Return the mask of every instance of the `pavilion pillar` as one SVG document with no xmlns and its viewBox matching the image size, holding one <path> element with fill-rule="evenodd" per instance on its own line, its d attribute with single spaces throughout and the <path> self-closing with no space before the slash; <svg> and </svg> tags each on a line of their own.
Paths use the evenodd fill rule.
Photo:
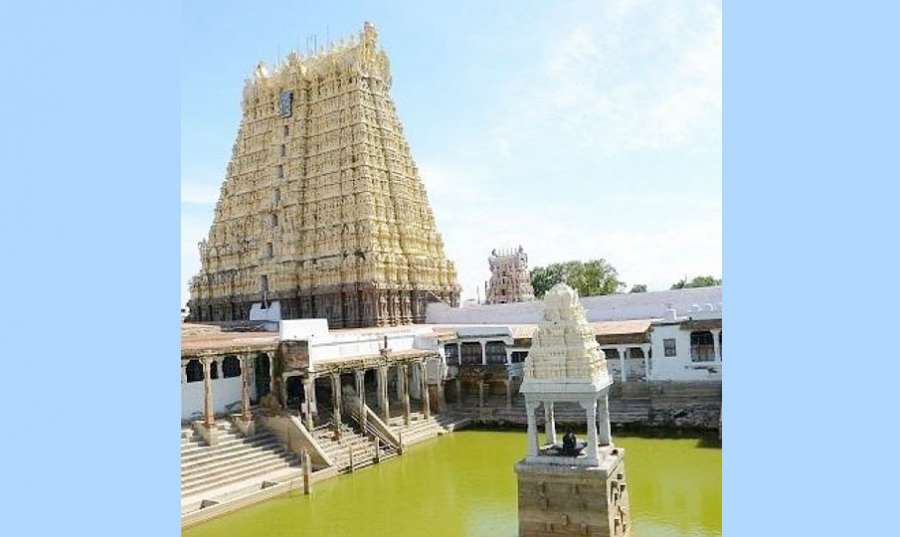
<svg viewBox="0 0 900 537">
<path fill-rule="evenodd" d="M 430 396 L 427 382 L 425 361 L 417 363 L 419 374 L 421 399 L 422 403 L 422 408 L 425 419 L 429 419 L 431 414 L 430 403 Z"/>
<path fill-rule="evenodd" d="M 440 380 L 436 386 L 437 396 L 437 402 L 438 406 L 437 413 L 445 413 L 447 407 L 444 389 L 444 385 L 443 380 Z"/>
<path fill-rule="evenodd" d="M 612 444 L 612 440 L 609 413 L 608 394 L 604 394 L 602 398 L 597 401 L 599 406 L 597 414 L 598 436 L 598 441 L 600 446 L 608 446 Z"/>
<path fill-rule="evenodd" d="M 618 348 L 620 367 L 620 378 L 622 383 L 625 383 L 627 380 L 627 368 L 626 359 L 627 347 L 620 347 Z"/>
<path fill-rule="evenodd" d="M 365 386 L 364 382 L 365 378 L 365 370 L 357 370 L 354 371 L 358 401 L 359 423 L 364 434 L 365 434 L 367 422 L 365 398 Z"/>
<path fill-rule="evenodd" d="M 305 407 L 305 426 L 310 432 L 314 428 L 313 415 L 313 407 L 314 403 L 312 399 L 314 386 L 312 377 L 309 376 L 304 379 L 303 383 Z"/>
<path fill-rule="evenodd" d="M 403 401 L 403 370 L 401 365 L 395 366 L 396 376 L 396 397 L 399 403 Z"/>
<path fill-rule="evenodd" d="M 251 418 L 250 403 L 250 369 L 252 362 L 252 356 L 248 355 L 244 355 L 240 357 L 241 363 L 241 418 L 245 421 L 249 421 Z"/>
<path fill-rule="evenodd" d="M 714 351 L 717 362 L 722 360 L 721 350 L 719 342 L 719 337 L 722 329 L 715 329 L 711 331 L 713 337 Z"/>
<path fill-rule="evenodd" d="M 512 409 L 512 391 L 511 382 L 508 378 L 505 382 L 506 394 L 506 406 L 507 410 Z"/>
<path fill-rule="evenodd" d="M 599 464 L 599 451 L 597 427 L 597 400 L 581 401 L 580 404 L 586 412 L 586 418 L 588 436 L 586 449 L 588 460 L 594 464 Z"/>
<path fill-rule="evenodd" d="M 478 342 L 480 343 L 481 351 L 481 364 L 483 365 L 487 365 L 486 352 L 486 343 L 483 339 Z"/>
<path fill-rule="evenodd" d="M 388 423 L 390 416 L 388 388 L 388 371 L 387 366 L 380 366 L 376 371 L 377 373 L 376 378 L 377 380 L 378 400 L 379 409 L 383 422 Z"/>
<path fill-rule="evenodd" d="M 538 433 L 535 414 L 537 409 L 538 403 L 534 402 L 526 401 L 527 431 L 527 436 L 528 456 L 533 457 L 538 455 Z"/>
<path fill-rule="evenodd" d="M 331 374 L 333 409 L 333 425 L 337 439 L 340 440 L 342 435 L 342 419 L 341 415 L 342 403 L 342 395 L 340 375 L 339 373 L 333 373 Z"/>
<path fill-rule="evenodd" d="M 555 424 L 554 407 L 554 402 L 544 402 L 545 426 L 545 431 L 546 441 L 548 444 L 555 445 L 557 441 Z"/>
<path fill-rule="evenodd" d="M 399 366 L 402 373 L 401 377 L 402 381 L 403 400 L 403 410 L 404 424 L 408 426 L 410 423 L 410 400 L 409 387 L 408 366 L 405 364 Z"/>
<path fill-rule="evenodd" d="M 484 406 L 484 393 L 485 383 L 483 380 L 479 380 L 478 384 L 479 398 L 479 409 L 482 409 Z"/>
<path fill-rule="evenodd" d="M 265 354 L 266 359 L 268 364 L 269 376 L 269 393 L 274 397 L 276 396 L 275 391 L 275 377 L 274 360 L 273 355 Z M 286 398 L 283 402 L 286 403 Z"/>
<path fill-rule="evenodd" d="M 456 400 L 456 406 L 461 409 L 463 407 L 462 390 L 462 386 L 461 379 L 457 377 L 454 381 Z"/>
<path fill-rule="evenodd" d="M 651 370 L 650 353 L 651 345 L 646 344 L 641 346 L 644 357 L 644 362 L 645 380 L 649 381 L 651 378 Z"/>
<path fill-rule="evenodd" d="M 212 359 L 207 357 L 202 360 L 204 376 L 203 383 L 204 381 L 204 425 L 207 427 L 212 427 L 215 421 L 214 412 L 213 393 L 211 383 L 211 371 Z"/>
</svg>

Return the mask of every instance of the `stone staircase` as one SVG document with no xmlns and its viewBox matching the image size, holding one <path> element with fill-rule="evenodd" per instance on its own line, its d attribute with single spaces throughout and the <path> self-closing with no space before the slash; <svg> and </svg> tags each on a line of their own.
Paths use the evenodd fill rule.
<svg viewBox="0 0 900 537">
<path fill-rule="evenodd" d="M 470 407 L 462 410 L 484 421 L 512 425 L 525 426 L 527 422 L 524 396 L 518 393 L 513 399 L 511 408 L 507 408 L 505 402 L 495 398 L 486 401 L 485 408 Z M 610 398 L 610 419 L 612 424 L 621 425 L 647 422 L 651 406 L 649 397 L 630 396 L 626 398 Z M 555 420 L 558 425 L 567 425 L 582 426 L 585 421 L 584 411 L 579 407 L 573 404 L 562 404 L 558 403 L 555 408 Z M 543 413 L 539 411 L 537 417 L 538 426 L 543 426 Z"/>
<path fill-rule="evenodd" d="M 312 433 L 320 447 L 332 461 L 337 471 L 342 473 L 357 470 L 387 459 L 397 455 L 397 451 L 393 447 L 381 443 L 376 454 L 376 444 L 374 439 L 367 435 L 362 434 L 343 422 L 341 426 L 342 436 L 340 441 L 336 440 L 336 435 L 331 425 L 325 425 L 315 428 Z M 351 468 L 351 449 L 353 454 Z"/>
<path fill-rule="evenodd" d="M 208 446 L 196 432 L 188 428 L 182 429 L 181 446 L 181 482 L 182 512 L 203 506 L 204 501 L 215 501 L 219 498 L 243 490 L 262 487 L 266 481 L 276 482 L 301 475 L 301 461 L 293 454 L 286 451 L 274 435 L 257 425 L 257 434 L 245 438 L 230 421 L 220 421 L 215 424 L 218 429 L 218 440 L 215 446 Z"/>
<path fill-rule="evenodd" d="M 444 434 L 467 424 L 472 420 L 468 417 L 449 413 L 432 414 L 427 420 L 421 412 L 410 412 L 410 425 L 405 425 L 403 416 L 395 416 L 390 418 L 389 425 L 396 434 L 401 435 L 404 446 L 410 445 Z"/>
</svg>

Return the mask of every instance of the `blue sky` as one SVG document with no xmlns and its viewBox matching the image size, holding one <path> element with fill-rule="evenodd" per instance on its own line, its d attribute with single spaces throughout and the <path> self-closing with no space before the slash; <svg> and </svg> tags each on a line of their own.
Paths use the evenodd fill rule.
<svg viewBox="0 0 900 537">
<path fill-rule="evenodd" d="M 272 63 L 292 49 L 305 50 L 315 34 L 318 45 L 358 32 L 365 20 L 375 23 L 391 62 L 394 101 L 429 197 L 449 258 L 456 263 L 464 298 L 472 298 L 488 276 L 487 258 L 492 248 L 524 245 L 533 266 L 572 259 L 606 258 L 626 282 L 663 290 L 683 276 L 722 273 L 721 2 L 693 0 L 679 2 L 610 0 L 575 2 L 185 2 L 183 9 L 181 81 L 182 211 L 182 299 L 187 300 L 187 280 L 200 269 L 196 243 L 206 235 L 239 123 L 242 83 L 260 59 Z"/>
</svg>

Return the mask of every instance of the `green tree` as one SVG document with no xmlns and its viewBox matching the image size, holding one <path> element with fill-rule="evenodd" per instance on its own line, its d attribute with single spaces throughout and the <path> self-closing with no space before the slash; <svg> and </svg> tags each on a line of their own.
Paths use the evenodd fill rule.
<svg viewBox="0 0 900 537">
<path fill-rule="evenodd" d="M 619 280 L 617 270 L 603 259 L 594 259 L 586 262 L 578 261 L 572 261 L 551 264 L 546 267 L 536 267 L 530 272 L 532 284 L 536 297 L 541 298 L 551 288 L 558 283 L 564 282 L 578 291 L 580 296 L 606 295 L 614 293 L 625 287 L 625 283 Z"/>
<path fill-rule="evenodd" d="M 710 275 L 698 276 L 689 281 L 685 278 L 683 278 L 671 286 L 671 289 L 696 288 L 718 286 L 722 284 L 722 279 L 717 279 Z"/>
<path fill-rule="evenodd" d="M 634 284 L 629 292 L 630 293 L 642 293 L 647 292 L 647 288 L 646 284 Z"/>
</svg>

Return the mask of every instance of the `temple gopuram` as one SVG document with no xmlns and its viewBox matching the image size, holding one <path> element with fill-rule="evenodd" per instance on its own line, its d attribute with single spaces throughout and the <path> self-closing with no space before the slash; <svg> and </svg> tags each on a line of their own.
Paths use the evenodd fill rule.
<svg viewBox="0 0 900 537">
<path fill-rule="evenodd" d="M 391 77 L 388 57 L 378 44 L 376 28 L 367 22 L 358 36 L 307 58 L 293 52 L 270 73 L 261 62 L 243 89 L 242 118 L 208 237 L 199 244 L 202 268 L 190 283 L 189 321 L 223 321 L 267 318 L 272 319 L 325 318 L 331 328 L 365 327 L 425 322 L 425 304 L 437 300 L 456 307 L 460 296 L 454 265 L 447 259 L 424 188 L 390 95 Z"/>
<path fill-rule="evenodd" d="M 528 257 L 521 245 L 515 250 L 498 251 L 494 249 L 488 259 L 491 272 L 491 279 L 485 283 L 486 304 L 500 304 L 518 302 L 525 302 L 534 300 L 534 294 L 528 269 Z"/>
</svg>

